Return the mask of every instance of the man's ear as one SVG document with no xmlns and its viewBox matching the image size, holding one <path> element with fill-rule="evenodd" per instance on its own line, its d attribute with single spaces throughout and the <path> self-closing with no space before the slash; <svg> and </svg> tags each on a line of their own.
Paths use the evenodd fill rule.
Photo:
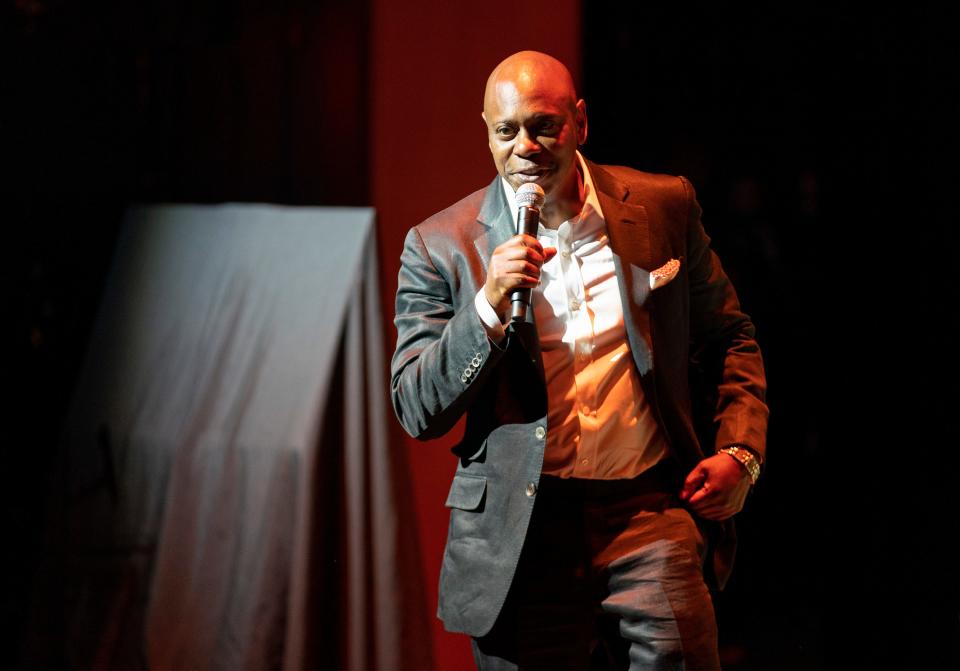
<svg viewBox="0 0 960 671">
<path fill-rule="evenodd" d="M 577 139 L 578 145 L 582 145 L 586 142 L 588 131 L 588 123 L 585 100 L 581 99 L 576 102 L 576 113 Z"/>
</svg>

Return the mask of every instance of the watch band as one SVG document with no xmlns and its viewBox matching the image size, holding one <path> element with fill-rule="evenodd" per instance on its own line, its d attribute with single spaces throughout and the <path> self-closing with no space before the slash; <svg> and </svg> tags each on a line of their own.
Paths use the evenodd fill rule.
<svg viewBox="0 0 960 671">
<path fill-rule="evenodd" d="M 744 448 L 737 446 L 729 446 L 718 450 L 722 453 L 727 454 L 735 459 L 746 469 L 751 481 L 751 485 L 756 484 L 760 474 L 760 464 L 752 452 Z"/>
</svg>

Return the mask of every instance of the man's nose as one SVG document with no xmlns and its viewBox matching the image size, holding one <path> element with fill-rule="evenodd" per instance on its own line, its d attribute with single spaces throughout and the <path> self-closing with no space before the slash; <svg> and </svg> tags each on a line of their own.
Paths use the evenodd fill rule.
<svg viewBox="0 0 960 671">
<path fill-rule="evenodd" d="M 517 136 L 514 151 L 518 156 L 527 156 L 539 152 L 541 148 L 535 137 L 529 134 L 525 129 L 521 128 Z"/>
</svg>

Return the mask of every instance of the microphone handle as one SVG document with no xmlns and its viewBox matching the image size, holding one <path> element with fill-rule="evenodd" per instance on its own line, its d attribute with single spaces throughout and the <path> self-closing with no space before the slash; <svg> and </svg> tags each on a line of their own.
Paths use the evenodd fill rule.
<svg viewBox="0 0 960 671">
<path fill-rule="evenodd" d="M 539 223 L 539 209 L 523 206 L 518 209 L 516 229 L 517 234 L 525 234 L 536 237 Z M 511 321 L 526 321 L 526 312 L 532 301 L 532 288 L 520 288 L 511 293 Z"/>
</svg>

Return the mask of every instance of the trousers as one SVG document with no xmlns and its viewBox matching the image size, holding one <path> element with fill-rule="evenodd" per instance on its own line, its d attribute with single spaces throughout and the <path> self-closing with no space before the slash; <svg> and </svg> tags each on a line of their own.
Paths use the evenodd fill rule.
<svg viewBox="0 0 960 671">
<path fill-rule="evenodd" d="M 509 594 L 493 629 L 485 636 L 472 639 L 473 654 L 479 671 L 576 671 L 719 670 L 716 622 L 711 597 L 703 578 L 704 537 L 690 513 L 682 507 L 676 495 L 679 487 L 664 462 L 632 480 L 596 481 L 542 476 L 526 540 Z"/>
</svg>

